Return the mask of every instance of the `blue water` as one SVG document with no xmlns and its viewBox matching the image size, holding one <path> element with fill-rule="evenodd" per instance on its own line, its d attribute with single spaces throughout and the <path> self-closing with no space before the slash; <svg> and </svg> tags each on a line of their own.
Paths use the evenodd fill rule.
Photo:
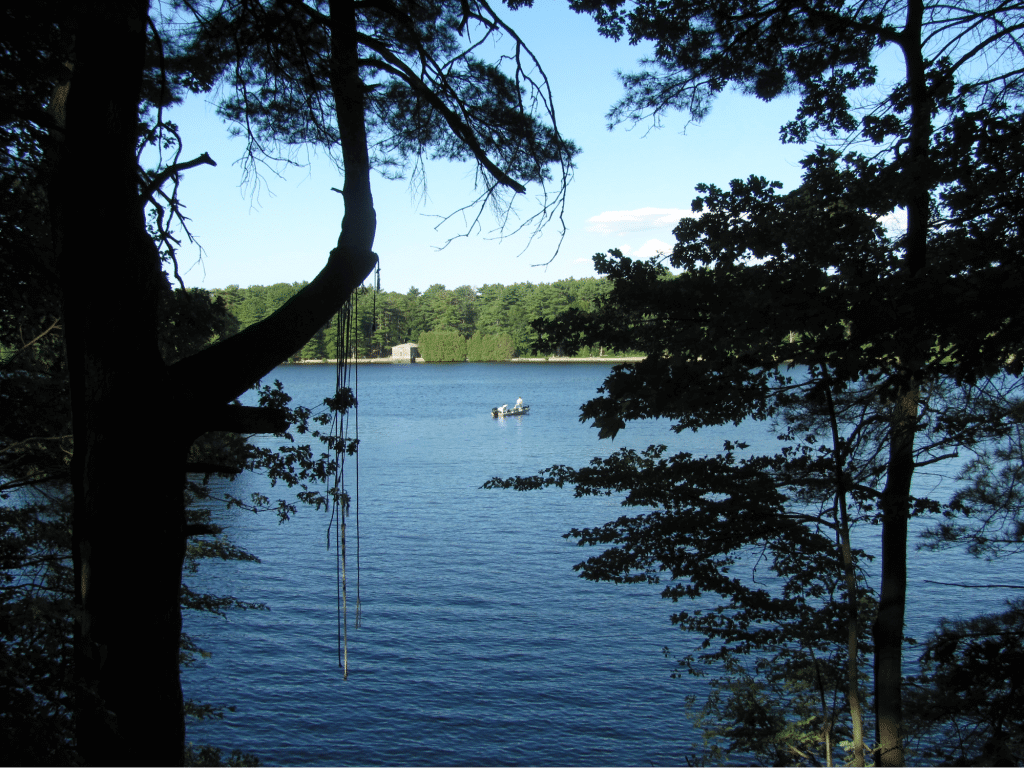
<svg viewBox="0 0 1024 768">
<path fill-rule="evenodd" d="M 265 763 L 293 765 L 678 765 L 700 752 L 700 737 L 686 718 L 685 698 L 705 690 L 695 678 L 672 679 L 675 658 L 697 648 L 702 638 L 683 635 L 668 622 L 673 606 L 659 598 L 659 586 L 595 584 L 578 578 L 571 568 L 588 554 L 561 537 L 569 528 L 605 523 L 623 512 L 614 498 L 575 499 L 570 489 L 519 493 L 479 488 L 489 477 L 529 474 L 558 462 L 576 466 L 621 447 L 662 442 L 693 453 L 718 452 L 724 438 L 741 439 L 771 451 L 776 441 L 759 425 L 674 436 L 663 422 L 631 425 L 613 442 L 597 440 L 596 430 L 578 422 L 579 405 L 593 396 L 610 368 L 603 364 L 364 365 L 359 371 L 360 629 L 349 615 L 349 678 L 344 680 L 337 659 L 336 556 L 325 548 L 327 515 L 307 510 L 282 525 L 272 514 L 256 515 L 236 509 L 216 513 L 235 543 L 261 557 L 262 563 L 209 562 L 189 581 L 196 587 L 270 605 L 269 612 L 234 612 L 226 618 L 187 615 L 186 628 L 212 656 L 184 672 L 185 697 L 238 707 L 224 718 L 190 726 L 189 741 L 255 752 Z M 1001 597 L 973 590 L 967 605 L 962 591 L 927 583 L 930 579 L 985 580 L 984 566 L 960 555 L 912 553 L 909 628 L 922 636 L 938 618 L 999 608 Z M 314 406 L 333 391 L 334 369 L 320 366 L 288 366 L 274 372 L 299 404 Z M 286 496 L 289 492 L 252 475 L 236 481 L 234 492 Z M 520 396 L 532 407 L 529 416 L 493 420 L 489 409 Z M 348 550 L 350 602 L 355 599 L 354 540 Z"/>
</svg>

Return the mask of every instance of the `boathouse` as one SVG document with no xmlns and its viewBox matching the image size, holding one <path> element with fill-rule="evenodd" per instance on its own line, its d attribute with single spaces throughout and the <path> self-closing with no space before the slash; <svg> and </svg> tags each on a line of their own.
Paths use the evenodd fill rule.
<svg viewBox="0 0 1024 768">
<path fill-rule="evenodd" d="M 415 363 L 419 354 L 417 345 L 412 342 L 392 347 L 392 362 L 409 363 Z"/>
</svg>

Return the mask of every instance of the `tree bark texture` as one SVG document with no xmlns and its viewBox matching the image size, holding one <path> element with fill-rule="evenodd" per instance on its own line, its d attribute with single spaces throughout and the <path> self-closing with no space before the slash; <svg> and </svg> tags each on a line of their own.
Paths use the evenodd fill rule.
<svg viewBox="0 0 1024 768">
<path fill-rule="evenodd" d="M 78 5 L 74 73 L 67 100 L 65 140 L 60 143 L 57 168 L 50 190 L 51 213 L 61 279 L 72 398 L 74 449 L 71 471 L 74 495 L 73 542 L 76 611 L 75 622 L 76 728 L 80 757 L 88 764 L 173 765 L 182 763 L 185 731 L 179 665 L 181 572 L 185 550 L 184 484 L 186 452 L 192 440 L 223 418 L 229 402 L 298 348 L 333 315 L 371 271 L 376 259 L 371 251 L 374 229 L 368 163 L 346 166 L 346 191 L 354 173 L 342 234 L 323 271 L 303 292 L 261 326 L 169 368 L 161 360 L 157 344 L 157 298 L 163 276 L 158 252 L 146 229 L 135 153 L 139 135 L 138 117 L 148 22 L 148 0 L 96 0 Z M 361 99 L 348 111 L 347 119 L 362 127 Z"/>
</svg>

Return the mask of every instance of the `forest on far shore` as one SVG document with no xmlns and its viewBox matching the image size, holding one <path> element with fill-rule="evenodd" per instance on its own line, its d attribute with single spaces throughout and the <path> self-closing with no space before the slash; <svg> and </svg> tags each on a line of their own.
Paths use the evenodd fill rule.
<svg viewBox="0 0 1024 768">
<path fill-rule="evenodd" d="M 422 357 L 432 361 L 431 349 L 447 350 L 437 360 L 451 359 L 452 339 L 461 339 L 462 347 L 469 350 L 456 359 L 505 359 L 535 355 L 532 345 L 538 337 L 531 324 L 536 319 L 550 320 L 571 307 L 592 312 L 598 299 L 607 295 L 609 284 L 605 278 L 565 279 L 548 284 L 516 283 L 511 285 L 489 284 L 479 288 L 466 285 L 451 289 L 441 284 L 432 285 L 422 292 L 413 286 L 406 294 L 363 288 L 355 296 L 353 346 L 349 356 L 364 358 L 390 357 L 393 346 L 409 342 L 419 343 Z M 293 297 L 307 283 L 297 282 L 244 288 L 234 285 L 210 291 L 212 295 L 223 299 L 229 312 L 237 321 L 236 333 L 267 317 Z M 336 317 L 318 331 L 290 361 L 331 359 L 336 357 L 338 326 Z M 631 351 L 583 346 L 576 355 L 581 357 L 625 355 Z M 430 344 L 431 338 L 443 344 Z"/>
</svg>

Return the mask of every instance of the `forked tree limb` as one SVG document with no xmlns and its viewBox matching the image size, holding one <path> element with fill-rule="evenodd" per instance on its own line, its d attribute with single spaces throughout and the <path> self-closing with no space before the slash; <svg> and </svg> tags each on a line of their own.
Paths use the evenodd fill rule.
<svg viewBox="0 0 1024 768">
<path fill-rule="evenodd" d="M 210 419 L 220 418 L 221 409 L 301 348 L 342 306 L 378 263 L 372 249 L 377 226 L 370 181 L 370 165 L 366 123 L 365 84 L 360 77 L 358 18 L 354 0 L 332 0 L 329 4 L 330 52 L 330 77 L 344 166 L 344 211 L 338 241 L 321 272 L 285 305 L 257 324 L 169 367 L 174 387 L 193 404 L 196 422 L 188 426 L 189 432 L 200 433 L 210 430 Z"/>
</svg>

